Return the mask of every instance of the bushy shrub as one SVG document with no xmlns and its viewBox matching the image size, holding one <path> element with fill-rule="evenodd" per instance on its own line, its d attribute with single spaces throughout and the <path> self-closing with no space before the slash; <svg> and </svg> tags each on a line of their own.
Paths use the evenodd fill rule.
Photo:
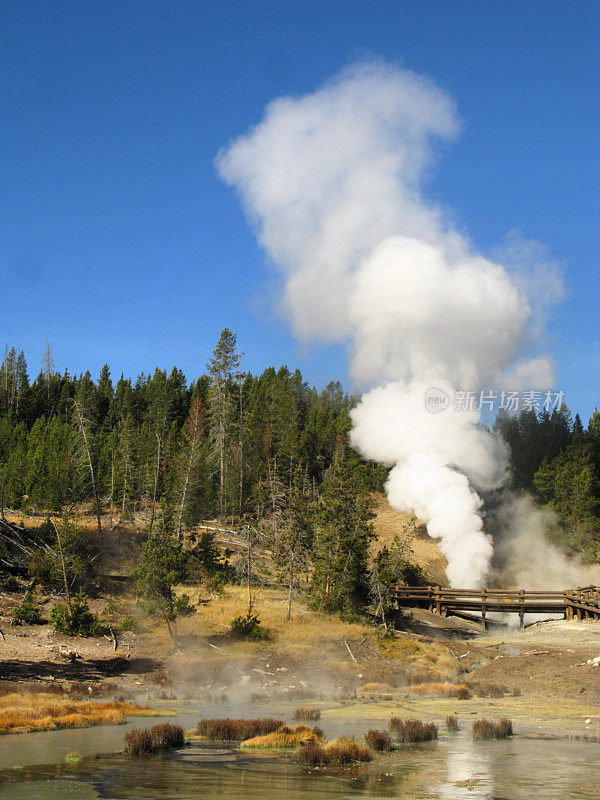
<svg viewBox="0 0 600 800">
<path fill-rule="evenodd" d="M 155 726 L 150 729 L 153 743 L 157 749 L 166 749 L 182 747 L 185 741 L 183 727 L 169 723 L 163 723 Z"/>
<path fill-rule="evenodd" d="M 436 739 L 438 735 L 438 727 L 433 723 L 427 723 L 414 719 L 404 719 L 392 717 L 389 724 L 390 729 L 392 733 L 399 742 L 419 742 Z"/>
<path fill-rule="evenodd" d="M 293 719 L 297 720 L 312 721 L 316 721 L 320 719 L 321 715 L 321 711 L 316 708 L 303 708 L 301 707 L 296 709 L 293 715 Z"/>
<path fill-rule="evenodd" d="M 448 715 L 446 718 L 446 726 L 448 731 L 454 732 L 459 730 L 459 725 L 458 718 L 453 715 Z"/>
<path fill-rule="evenodd" d="M 67 605 L 54 605 L 51 611 L 50 621 L 57 631 L 67 635 L 79 635 L 87 637 L 96 636 L 100 630 L 100 624 L 97 615 L 90 611 L 85 593 L 80 590 Z"/>
<path fill-rule="evenodd" d="M 175 600 L 174 605 L 175 614 L 182 617 L 194 615 L 196 609 L 191 602 L 189 595 L 187 593 L 183 593 L 182 595 Z"/>
<path fill-rule="evenodd" d="M 133 729 L 126 734 L 124 738 L 124 749 L 125 753 L 135 756 L 150 754 L 158 752 L 162 750 L 180 747 L 184 745 L 184 731 L 181 726 L 173 725 L 168 723 L 164 723 L 155 726 L 149 729 Z"/>
<path fill-rule="evenodd" d="M 301 745 L 296 758 L 301 762 L 311 765 L 323 765 L 329 763 L 323 746 L 314 742 L 309 742 Z"/>
<path fill-rule="evenodd" d="M 503 739 L 513 735 L 512 722 L 507 718 L 501 718 L 498 723 L 483 718 L 473 723 L 473 738 L 481 740 L 490 739 Z"/>
<path fill-rule="evenodd" d="M 29 591 L 26 592 L 22 602 L 12 610 L 12 616 L 16 623 L 23 623 L 31 625 L 36 624 L 42 624 L 43 621 L 37 605 L 34 600 L 32 593 Z"/>
<path fill-rule="evenodd" d="M 240 719 L 221 718 L 201 719 L 197 725 L 197 733 L 209 739 L 220 740 L 243 740 L 275 732 L 285 725 L 283 721 L 270 718 Z"/>
<path fill-rule="evenodd" d="M 244 616 L 239 616 L 230 622 L 232 635 L 239 639 L 262 640 L 268 639 L 270 635 L 268 630 L 262 626 L 258 615 L 249 612 Z"/>
<path fill-rule="evenodd" d="M 124 741 L 124 750 L 126 754 L 136 756 L 155 752 L 151 734 L 149 729 L 136 729 L 134 728 L 125 734 Z"/>
<path fill-rule="evenodd" d="M 393 748 L 390 736 L 388 732 L 374 729 L 369 729 L 364 736 L 365 742 L 370 749 L 382 752 L 387 751 L 391 751 Z"/>
<path fill-rule="evenodd" d="M 130 631 L 134 632 L 139 629 L 139 622 L 133 617 L 125 615 L 120 619 L 119 624 L 120 629 L 125 632 Z"/>
</svg>

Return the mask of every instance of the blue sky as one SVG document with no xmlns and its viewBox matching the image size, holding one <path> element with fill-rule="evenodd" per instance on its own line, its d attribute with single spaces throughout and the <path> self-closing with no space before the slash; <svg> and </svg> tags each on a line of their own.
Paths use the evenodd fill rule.
<svg viewBox="0 0 600 800">
<path fill-rule="evenodd" d="M 453 209 L 455 224 L 488 254 L 511 229 L 543 243 L 565 271 L 566 298 L 551 314 L 547 347 L 557 364 L 557 383 L 570 407 L 587 419 L 600 397 L 599 263 L 600 114 L 597 93 L 600 64 L 598 2 L 402 2 L 297 2 L 5 2 L 0 6 L 2 203 L 0 209 L 0 341 L 23 349 L 34 374 L 47 338 L 52 344 L 58 366 L 73 373 L 89 368 L 95 376 L 106 361 L 115 375 L 178 365 L 190 379 L 201 373 L 222 327 L 236 330 L 247 368 L 257 373 L 270 364 L 299 367 L 310 382 L 321 386 L 333 379 L 347 380 L 345 353 L 340 346 L 308 350 L 296 344 L 273 306 L 273 277 L 233 194 L 219 179 L 213 161 L 218 150 L 261 118 L 266 104 L 276 96 L 309 92 L 350 62 L 369 56 L 391 60 L 427 76 L 455 98 L 464 127 L 458 141 L 443 147 L 427 188 L 429 198 Z"/>
</svg>

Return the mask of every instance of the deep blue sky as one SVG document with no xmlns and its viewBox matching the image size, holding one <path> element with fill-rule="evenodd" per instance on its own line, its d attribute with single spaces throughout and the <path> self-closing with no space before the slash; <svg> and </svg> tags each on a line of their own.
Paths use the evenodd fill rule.
<svg viewBox="0 0 600 800">
<path fill-rule="evenodd" d="M 428 76 L 455 97 L 465 127 L 458 142 L 444 149 L 428 189 L 430 196 L 454 209 L 457 224 L 486 253 L 512 228 L 544 243 L 564 268 L 567 297 L 551 316 L 548 346 L 558 365 L 557 387 L 565 390 L 567 404 L 586 419 L 600 399 L 599 253 L 600 115 L 597 92 L 600 69 L 599 2 L 416 0 L 232 2 L 3 2 L 0 6 L 1 77 L 0 342 L 23 348 L 34 375 L 47 338 L 52 343 L 58 367 L 75 373 L 89 368 L 95 377 L 106 361 L 115 376 L 177 365 L 192 379 L 201 372 L 223 326 L 236 330 L 248 369 L 256 372 L 271 364 L 298 367 L 316 385 L 347 377 L 342 349 L 303 350 L 292 340 L 269 300 L 270 272 L 234 196 L 220 181 L 213 166 L 217 150 L 261 118 L 265 104 L 278 95 L 309 92 L 349 62 L 368 55 L 389 59 Z"/>
</svg>

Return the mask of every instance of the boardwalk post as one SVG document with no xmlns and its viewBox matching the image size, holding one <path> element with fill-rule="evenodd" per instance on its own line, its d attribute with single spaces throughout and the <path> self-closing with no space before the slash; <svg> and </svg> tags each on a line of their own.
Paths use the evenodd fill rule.
<svg viewBox="0 0 600 800">
<path fill-rule="evenodd" d="M 524 626 L 524 589 L 521 589 L 519 593 L 519 603 L 520 607 L 519 612 L 519 626 L 521 630 Z"/>
<path fill-rule="evenodd" d="M 441 601 L 440 594 L 441 596 L 441 591 L 440 587 L 436 587 L 435 592 L 435 612 L 440 615 L 441 615 Z"/>
<path fill-rule="evenodd" d="M 486 627 L 486 604 L 487 592 L 485 588 L 483 588 L 481 594 L 482 604 L 481 608 L 482 620 L 482 625 L 485 631 Z"/>
<path fill-rule="evenodd" d="M 568 592 L 565 592 L 565 600 L 566 606 L 565 615 L 565 619 L 569 621 L 573 619 L 573 609 L 571 600 Z"/>
<path fill-rule="evenodd" d="M 577 621 L 582 621 L 582 612 L 581 608 L 578 607 L 576 610 L 576 617 Z M 575 594 L 577 599 L 578 603 L 581 603 L 581 590 L 577 590 Z"/>
</svg>

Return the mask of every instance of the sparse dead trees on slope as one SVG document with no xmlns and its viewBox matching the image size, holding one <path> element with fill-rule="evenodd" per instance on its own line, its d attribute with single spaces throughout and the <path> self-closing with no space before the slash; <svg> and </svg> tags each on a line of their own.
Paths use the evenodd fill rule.
<svg viewBox="0 0 600 800">
<path fill-rule="evenodd" d="M 276 533 L 273 552 L 275 561 L 286 577 L 288 588 L 288 599 L 286 621 L 290 621 L 294 588 L 299 574 L 307 569 L 313 538 L 314 510 L 311 500 L 310 486 L 305 480 L 300 470 L 297 469 L 289 495 L 287 505 L 283 515 L 279 529 Z"/>
</svg>

